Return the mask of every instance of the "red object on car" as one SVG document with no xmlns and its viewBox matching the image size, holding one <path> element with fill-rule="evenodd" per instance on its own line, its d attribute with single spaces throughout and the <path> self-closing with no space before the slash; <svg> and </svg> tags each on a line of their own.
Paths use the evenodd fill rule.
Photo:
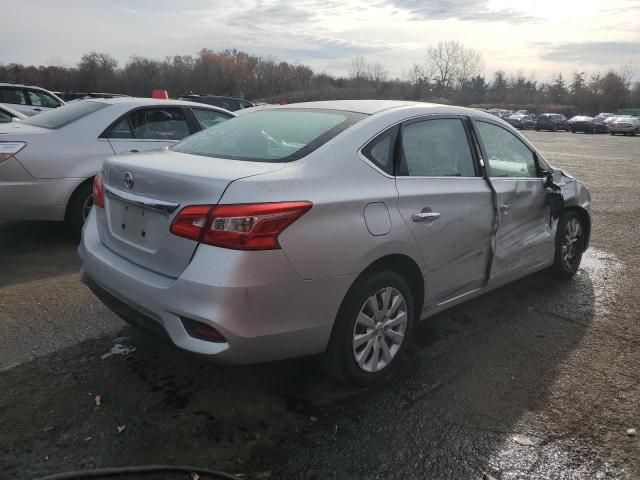
<svg viewBox="0 0 640 480">
<path fill-rule="evenodd" d="M 152 93 L 152 98 L 157 99 L 169 99 L 168 91 L 164 89 L 154 89 Z"/>
</svg>

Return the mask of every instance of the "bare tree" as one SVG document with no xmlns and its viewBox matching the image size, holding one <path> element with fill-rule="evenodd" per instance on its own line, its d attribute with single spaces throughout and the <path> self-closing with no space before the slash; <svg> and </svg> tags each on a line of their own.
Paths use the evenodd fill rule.
<svg viewBox="0 0 640 480">
<path fill-rule="evenodd" d="M 377 62 L 378 63 L 367 65 L 367 78 L 371 81 L 377 84 L 384 82 L 387 78 L 388 73 L 384 67 L 381 63 Z"/>
<path fill-rule="evenodd" d="M 367 72 L 367 65 L 365 60 L 363 56 L 357 56 L 352 58 L 351 65 L 349 71 L 349 77 L 353 80 L 358 80 L 366 78 Z"/>
</svg>

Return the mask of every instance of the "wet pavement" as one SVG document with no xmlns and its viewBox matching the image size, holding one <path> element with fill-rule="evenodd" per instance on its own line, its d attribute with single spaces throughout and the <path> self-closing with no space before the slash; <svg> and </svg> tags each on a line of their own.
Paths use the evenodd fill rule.
<svg viewBox="0 0 640 480">
<path fill-rule="evenodd" d="M 398 373 L 385 384 L 361 391 L 327 379 L 312 358 L 245 367 L 220 366 L 149 338 L 126 326 L 100 305 L 79 281 L 74 239 L 56 224 L 0 223 L 0 478 L 21 479 L 86 468 L 151 464 L 194 465 L 222 470 L 249 478 L 364 479 L 486 478 L 505 479 L 640 478 L 640 437 L 627 435 L 627 428 L 640 429 L 640 292 L 637 287 L 640 279 L 640 138 L 533 132 L 527 133 L 552 163 L 588 182 L 592 193 L 595 218 L 592 245 L 577 276 L 571 281 L 559 280 L 542 271 L 425 321 L 416 329 L 414 342 Z"/>
</svg>

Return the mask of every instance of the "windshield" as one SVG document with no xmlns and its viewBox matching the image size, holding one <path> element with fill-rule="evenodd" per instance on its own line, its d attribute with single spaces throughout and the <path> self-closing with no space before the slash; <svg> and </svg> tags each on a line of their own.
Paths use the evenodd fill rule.
<svg viewBox="0 0 640 480">
<path fill-rule="evenodd" d="M 58 129 L 92 113 L 108 106 L 108 104 L 99 102 L 87 101 L 77 101 L 45 112 L 31 117 L 22 121 L 23 123 L 49 129 Z"/>
<path fill-rule="evenodd" d="M 286 162 L 296 160 L 310 153 L 342 131 L 364 118 L 365 114 L 331 110 L 293 109 L 273 109 L 252 112 L 221 123 L 188 138 L 173 147 L 172 150 L 184 153 L 220 158 L 266 162 Z"/>
</svg>

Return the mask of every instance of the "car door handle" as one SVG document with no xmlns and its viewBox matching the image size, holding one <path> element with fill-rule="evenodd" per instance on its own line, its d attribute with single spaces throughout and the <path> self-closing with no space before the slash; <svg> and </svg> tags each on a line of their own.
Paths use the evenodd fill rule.
<svg viewBox="0 0 640 480">
<path fill-rule="evenodd" d="M 132 149 L 131 151 L 130 149 L 130 153 L 137 153 L 140 151 L 136 149 Z"/>
<path fill-rule="evenodd" d="M 510 210 L 512 206 L 511 204 L 503 204 L 501 207 L 502 211 L 506 213 L 508 213 Z"/>
<path fill-rule="evenodd" d="M 40 112 L 43 110 L 39 108 L 33 108 L 32 110 L 35 111 Z"/>
<path fill-rule="evenodd" d="M 416 213 L 412 215 L 412 220 L 415 222 L 424 222 L 437 220 L 441 215 L 440 213 L 436 212 L 419 212 L 421 213 Z"/>
</svg>

